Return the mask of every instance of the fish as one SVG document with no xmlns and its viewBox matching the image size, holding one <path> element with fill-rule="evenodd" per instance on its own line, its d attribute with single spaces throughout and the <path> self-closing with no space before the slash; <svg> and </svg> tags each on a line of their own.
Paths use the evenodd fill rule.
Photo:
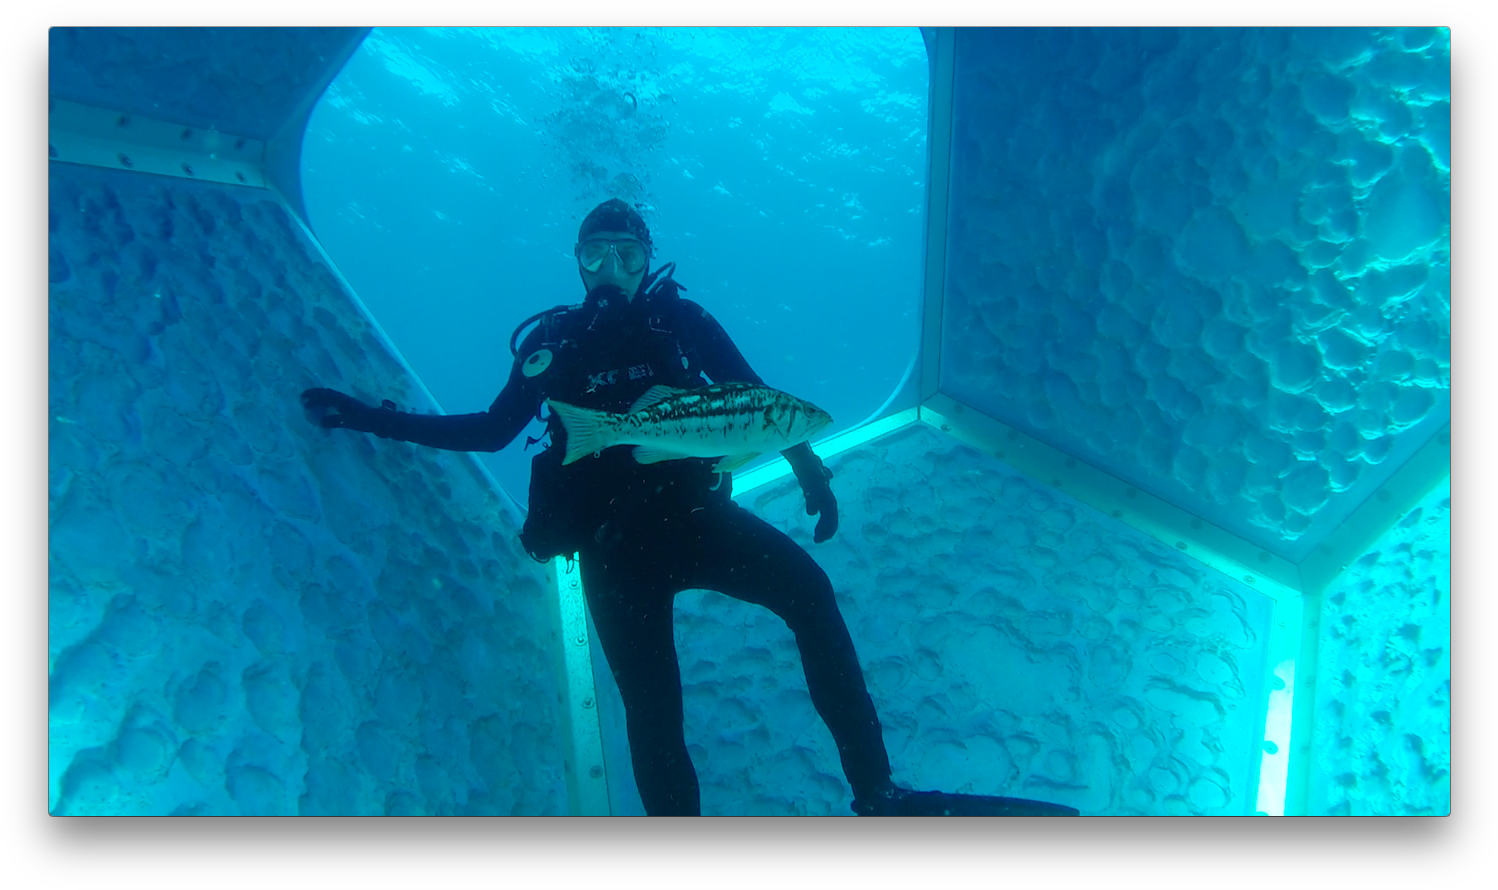
<svg viewBox="0 0 1498 890">
<path fill-rule="evenodd" d="M 545 402 L 565 430 L 566 449 L 563 466 L 610 447 L 632 444 L 635 462 L 645 464 L 689 458 L 722 458 L 712 469 L 718 473 L 729 473 L 763 453 L 788 449 L 807 440 L 832 424 L 831 415 L 811 403 L 776 389 L 750 383 L 719 383 L 691 390 L 660 385 L 654 386 L 633 403 L 626 414 L 586 408 L 548 398 Z"/>
</svg>

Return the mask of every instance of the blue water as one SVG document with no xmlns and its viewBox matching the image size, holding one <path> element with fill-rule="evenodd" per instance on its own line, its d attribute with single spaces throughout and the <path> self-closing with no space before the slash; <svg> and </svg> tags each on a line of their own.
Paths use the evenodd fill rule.
<svg viewBox="0 0 1498 890">
<path fill-rule="evenodd" d="M 378 30 L 368 38 L 314 110 L 304 152 L 305 191 L 311 224 L 335 261 L 446 412 L 485 411 L 509 375 L 509 336 L 521 320 L 540 310 L 583 299 L 572 251 L 579 222 L 591 207 L 612 196 L 642 205 L 657 248 L 656 267 L 673 260 L 688 296 L 714 313 L 767 384 L 789 388 L 833 414 L 833 433 L 865 421 L 894 395 L 916 355 L 925 195 L 928 70 L 921 34 L 913 29 Z M 518 446 L 484 459 L 501 483 L 524 503 L 531 455 Z"/>
</svg>

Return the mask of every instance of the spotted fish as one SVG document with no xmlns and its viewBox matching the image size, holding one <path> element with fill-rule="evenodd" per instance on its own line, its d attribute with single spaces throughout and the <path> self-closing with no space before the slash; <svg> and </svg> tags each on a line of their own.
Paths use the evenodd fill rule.
<svg viewBox="0 0 1498 890">
<path fill-rule="evenodd" d="M 546 403 L 562 423 L 566 436 L 565 465 L 614 445 L 633 445 L 635 461 L 644 464 L 687 458 L 723 457 L 714 467 L 714 472 L 730 472 L 764 452 L 781 451 L 808 440 L 833 422 L 829 414 L 810 403 L 773 388 L 747 383 L 722 383 L 695 389 L 680 389 L 659 385 L 651 388 L 632 405 L 628 413 L 610 413 L 547 399 Z"/>
</svg>

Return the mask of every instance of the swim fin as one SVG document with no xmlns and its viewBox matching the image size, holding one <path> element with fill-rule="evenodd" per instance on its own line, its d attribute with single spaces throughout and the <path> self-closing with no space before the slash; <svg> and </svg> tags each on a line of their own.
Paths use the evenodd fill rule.
<svg viewBox="0 0 1498 890">
<path fill-rule="evenodd" d="M 857 815 L 881 816 L 1080 816 L 1079 810 L 1062 805 L 1018 798 L 935 792 L 918 792 L 890 785 L 868 801 L 854 800 L 852 808 Z"/>
</svg>

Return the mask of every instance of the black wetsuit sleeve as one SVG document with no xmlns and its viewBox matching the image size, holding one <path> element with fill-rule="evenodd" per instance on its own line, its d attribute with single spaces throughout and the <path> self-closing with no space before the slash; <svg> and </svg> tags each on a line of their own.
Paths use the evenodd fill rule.
<svg viewBox="0 0 1498 890">
<path fill-rule="evenodd" d="M 390 411 L 379 412 L 386 415 L 372 432 L 383 437 L 446 450 L 496 452 L 507 446 L 536 414 L 543 398 L 539 385 L 522 372 L 523 361 L 533 350 L 535 332 L 527 339 L 512 367 L 508 381 L 487 412 L 457 415 L 424 415 Z"/>
<path fill-rule="evenodd" d="M 752 368 L 724 329 L 708 311 L 691 300 L 681 299 L 681 314 L 688 340 L 696 350 L 702 371 L 708 376 L 713 383 L 742 382 L 764 385 L 764 381 Z"/>
</svg>

